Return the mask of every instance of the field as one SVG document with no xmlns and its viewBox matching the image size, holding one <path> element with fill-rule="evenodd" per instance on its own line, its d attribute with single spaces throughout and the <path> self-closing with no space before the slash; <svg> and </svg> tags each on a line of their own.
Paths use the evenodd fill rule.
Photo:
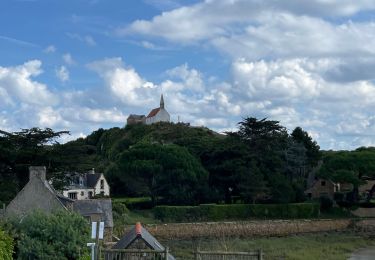
<svg viewBox="0 0 375 260">
<path fill-rule="evenodd" d="M 308 234 L 285 237 L 262 238 L 256 239 L 233 239 L 207 240 L 161 241 L 163 245 L 168 246 L 171 250 L 173 255 L 179 259 L 192 259 L 192 253 L 198 246 L 201 250 L 226 251 L 252 251 L 262 249 L 265 255 L 264 259 L 278 259 L 309 260 L 323 259 L 326 260 L 346 259 L 357 249 L 369 247 L 375 247 L 375 240 L 357 235 L 352 233 L 341 233 L 334 232 L 330 233 Z"/>
</svg>

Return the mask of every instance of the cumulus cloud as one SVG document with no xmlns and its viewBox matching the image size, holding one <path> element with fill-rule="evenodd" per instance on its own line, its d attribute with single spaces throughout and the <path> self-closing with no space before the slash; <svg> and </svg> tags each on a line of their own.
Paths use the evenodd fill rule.
<svg viewBox="0 0 375 260">
<path fill-rule="evenodd" d="M 72 65 L 76 64 L 76 63 L 71 54 L 69 53 L 65 53 L 62 57 L 63 61 L 68 65 Z"/>
<path fill-rule="evenodd" d="M 0 67 L 0 95 L 5 96 L 8 103 L 17 102 L 22 102 L 28 104 L 40 105 L 51 104 L 56 104 L 58 100 L 57 96 L 50 91 L 46 85 L 33 80 L 34 77 L 36 77 L 42 73 L 41 65 L 41 61 L 37 60 L 31 60 L 21 65 L 13 67 Z"/>
<path fill-rule="evenodd" d="M 65 66 L 61 66 L 60 68 L 55 70 L 56 75 L 60 80 L 60 81 L 64 82 L 69 80 L 69 72 Z"/>
<path fill-rule="evenodd" d="M 146 20 L 137 20 L 128 26 L 118 29 L 117 34 L 124 35 L 134 33 L 145 35 L 159 36 L 171 41 L 186 42 L 197 41 L 216 37 L 229 35 L 238 30 L 232 26 L 240 24 L 255 24 L 260 22 L 265 16 L 272 18 L 274 13 L 287 13 L 299 16 L 330 17 L 343 17 L 352 15 L 362 11 L 374 10 L 375 6 L 374 2 L 370 0 L 365 0 L 353 2 L 349 0 L 339 1 L 326 1 L 316 0 L 307 2 L 303 1 L 293 0 L 288 2 L 275 0 L 271 1 L 243 0 L 230 1 L 224 0 L 206 0 L 206 1 L 189 6 L 180 7 L 153 17 L 150 21 Z"/>
<path fill-rule="evenodd" d="M 50 45 L 46 47 L 43 51 L 46 53 L 52 53 L 56 52 L 56 47 L 54 45 Z"/>
</svg>

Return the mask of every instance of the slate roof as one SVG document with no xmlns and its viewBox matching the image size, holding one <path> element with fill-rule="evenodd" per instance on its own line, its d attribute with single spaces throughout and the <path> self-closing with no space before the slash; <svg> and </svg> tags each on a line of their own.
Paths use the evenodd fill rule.
<svg viewBox="0 0 375 260">
<path fill-rule="evenodd" d="M 105 223 L 105 227 L 113 227 L 113 225 L 112 204 L 111 199 L 93 199 L 89 200 L 78 200 L 74 201 L 73 208 L 73 210 L 84 216 L 89 216 L 95 214 L 99 214 L 103 216 L 103 220 Z"/>
<path fill-rule="evenodd" d="M 154 117 L 160 110 L 160 106 L 159 108 L 155 108 L 151 110 L 152 111 L 148 114 L 147 118 Z"/>
<path fill-rule="evenodd" d="M 94 188 L 97 182 L 101 175 L 101 173 L 96 173 L 92 174 L 86 174 L 86 186 L 89 188 Z"/>
<path fill-rule="evenodd" d="M 75 173 L 70 173 L 66 175 L 67 177 L 71 179 L 71 183 L 67 186 L 64 188 L 69 189 L 77 189 L 75 188 L 82 189 L 88 189 L 86 188 L 92 189 L 94 188 L 102 174 L 103 173 L 89 173 L 81 174 L 74 172 Z M 83 182 L 84 183 L 80 183 L 80 178 L 82 178 Z"/>
<path fill-rule="evenodd" d="M 146 229 L 142 227 L 140 223 L 138 221 L 135 226 L 112 247 L 114 249 L 127 249 L 134 241 L 138 239 L 142 239 L 147 246 L 151 249 L 157 251 L 164 251 L 165 249 L 156 239 L 156 238 L 151 235 Z M 170 254 L 168 254 L 168 260 L 175 260 L 175 258 Z"/>
<path fill-rule="evenodd" d="M 142 115 L 130 114 L 128 118 L 129 119 L 136 119 L 140 120 L 146 117 L 144 116 L 146 115 Z"/>
</svg>

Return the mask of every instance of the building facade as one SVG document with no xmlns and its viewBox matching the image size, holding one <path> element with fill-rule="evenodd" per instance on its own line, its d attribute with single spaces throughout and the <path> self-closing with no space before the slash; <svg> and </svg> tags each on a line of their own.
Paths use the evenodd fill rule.
<svg viewBox="0 0 375 260">
<path fill-rule="evenodd" d="M 105 196 L 110 197 L 110 188 L 108 183 L 106 179 L 102 173 L 95 173 L 94 169 L 89 172 L 82 175 L 78 174 L 73 174 L 69 176 L 70 180 L 69 186 L 66 186 L 62 192 L 63 196 L 73 200 L 80 200 L 91 199 L 97 196 Z"/>
</svg>

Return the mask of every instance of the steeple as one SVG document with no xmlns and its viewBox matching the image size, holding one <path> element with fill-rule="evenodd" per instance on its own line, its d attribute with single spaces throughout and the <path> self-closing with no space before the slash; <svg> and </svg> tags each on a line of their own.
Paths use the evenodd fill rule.
<svg viewBox="0 0 375 260">
<path fill-rule="evenodd" d="M 163 94 L 161 94 L 160 105 L 160 109 L 164 109 L 164 103 Z"/>
</svg>

